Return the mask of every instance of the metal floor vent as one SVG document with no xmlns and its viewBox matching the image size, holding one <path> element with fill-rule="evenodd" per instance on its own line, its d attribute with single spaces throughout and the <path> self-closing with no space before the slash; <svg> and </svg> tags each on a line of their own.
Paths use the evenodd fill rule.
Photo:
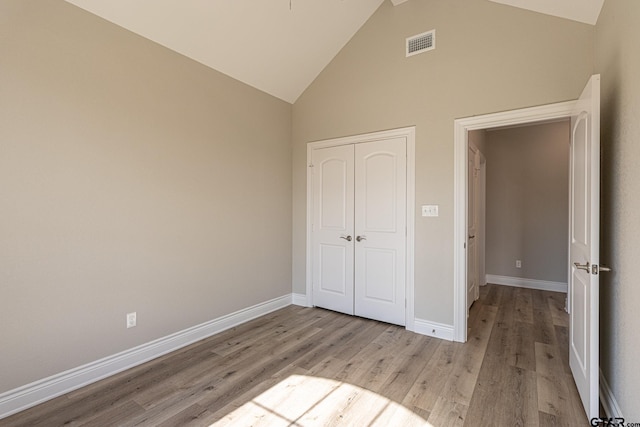
<svg viewBox="0 0 640 427">
<path fill-rule="evenodd" d="M 411 56 L 431 50 L 435 49 L 435 29 L 430 31 L 413 36 L 406 39 L 406 55 L 407 57 Z"/>
</svg>

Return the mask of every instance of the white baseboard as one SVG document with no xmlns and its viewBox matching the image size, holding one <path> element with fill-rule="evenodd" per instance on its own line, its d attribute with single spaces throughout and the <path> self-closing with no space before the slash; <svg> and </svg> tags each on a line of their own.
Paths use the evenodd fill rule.
<svg viewBox="0 0 640 427">
<path fill-rule="evenodd" d="M 450 341 L 454 341 L 454 328 L 452 325 L 448 325 L 416 318 L 414 321 L 414 328 L 413 332 L 424 335 L 446 340 Z"/>
<path fill-rule="evenodd" d="M 546 281 L 534 279 L 494 275 L 486 274 L 486 282 L 491 284 L 502 285 L 532 289 L 567 293 L 568 289 L 568 286 L 566 282 L 560 282 Z"/>
<path fill-rule="evenodd" d="M 4 418 L 28 408 L 141 364 L 243 323 L 292 304 L 292 295 L 288 294 L 235 312 L 133 348 L 122 352 L 52 376 L 0 394 L 0 419 Z"/>
<path fill-rule="evenodd" d="M 309 307 L 307 299 L 307 296 L 304 294 L 293 293 L 292 296 L 292 304 L 295 305 L 305 307 Z"/>
<path fill-rule="evenodd" d="M 611 390 L 607 381 L 603 374 L 602 370 L 600 370 L 599 377 L 599 393 L 600 401 L 603 407 L 608 418 L 624 418 L 621 412 L 621 410 Z"/>
</svg>

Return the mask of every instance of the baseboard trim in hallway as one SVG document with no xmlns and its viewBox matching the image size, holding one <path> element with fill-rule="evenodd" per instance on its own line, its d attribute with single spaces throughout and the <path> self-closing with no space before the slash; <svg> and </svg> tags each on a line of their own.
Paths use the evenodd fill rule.
<svg viewBox="0 0 640 427">
<path fill-rule="evenodd" d="M 566 282 L 560 282 L 548 281 L 515 277 L 495 275 L 486 274 L 486 283 L 531 289 L 567 293 L 568 289 L 568 286 Z"/>
</svg>

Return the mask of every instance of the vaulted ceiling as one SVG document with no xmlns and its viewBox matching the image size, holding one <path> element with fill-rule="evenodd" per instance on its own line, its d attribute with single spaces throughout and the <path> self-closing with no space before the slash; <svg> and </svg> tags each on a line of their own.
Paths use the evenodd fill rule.
<svg viewBox="0 0 640 427">
<path fill-rule="evenodd" d="M 489 0 L 496 2 L 537 12 L 555 16 L 589 24 L 595 25 L 605 0 Z"/>
<path fill-rule="evenodd" d="M 245 83 L 288 102 L 293 103 L 385 0 L 154 0 L 65 0 L 129 30 Z M 604 0 L 490 0 L 492 1 L 591 24 L 595 24 Z M 391 0 L 394 5 L 417 0 Z"/>
</svg>

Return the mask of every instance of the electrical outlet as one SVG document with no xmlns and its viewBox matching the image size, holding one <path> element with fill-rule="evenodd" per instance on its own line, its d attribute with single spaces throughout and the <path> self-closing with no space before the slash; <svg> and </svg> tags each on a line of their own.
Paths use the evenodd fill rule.
<svg viewBox="0 0 640 427">
<path fill-rule="evenodd" d="M 126 327 L 129 328 L 135 327 L 137 323 L 137 316 L 136 312 L 132 312 L 134 313 L 128 313 L 126 316 Z"/>
<path fill-rule="evenodd" d="M 522 266 L 522 261 L 520 260 L 516 260 L 516 268 L 521 268 Z"/>
</svg>

